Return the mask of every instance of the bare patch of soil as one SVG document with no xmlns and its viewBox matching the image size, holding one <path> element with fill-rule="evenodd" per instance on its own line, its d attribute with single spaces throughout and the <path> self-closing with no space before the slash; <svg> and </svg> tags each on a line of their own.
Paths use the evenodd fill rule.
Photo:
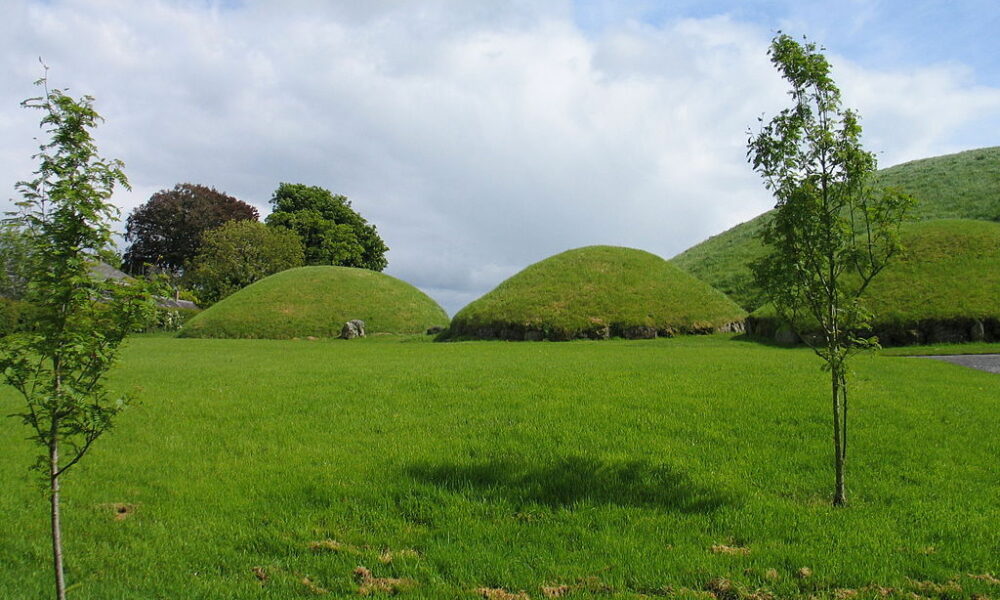
<svg viewBox="0 0 1000 600">
<path fill-rule="evenodd" d="M 479 596 L 487 600 L 530 600 L 530 595 L 523 591 L 517 592 L 510 592 L 502 588 L 491 588 L 481 587 L 474 591 Z"/>
<path fill-rule="evenodd" d="M 354 579 L 359 584 L 358 595 L 368 595 L 381 593 L 394 595 L 417 586 L 417 581 L 406 578 L 382 578 L 373 576 L 370 570 L 363 566 L 359 566 L 353 571 Z"/>
</svg>

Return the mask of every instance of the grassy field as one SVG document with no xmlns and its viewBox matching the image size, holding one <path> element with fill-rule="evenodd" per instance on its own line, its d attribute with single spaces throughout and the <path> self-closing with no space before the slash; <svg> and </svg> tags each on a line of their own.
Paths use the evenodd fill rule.
<svg viewBox="0 0 1000 600">
<path fill-rule="evenodd" d="M 426 344 L 423 337 L 338 341 L 293 341 L 138 338 L 131 341 L 114 379 L 118 388 L 138 388 L 145 402 L 123 414 L 118 425 L 64 481 L 64 518 L 72 599 L 293 598 L 350 597 L 382 587 L 412 598 L 505 598 L 493 588 L 526 594 L 507 598 L 712 598 L 829 598 L 1000 597 L 1000 472 L 1000 395 L 997 376 L 942 363 L 902 357 L 870 356 L 858 358 L 852 407 L 847 509 L 831 508 L 832 474 L 827 390 L 818 360 L 807 350 L 768 347 L 720 335 L 642 341 Z M 0 430 L 0 523 L 0 598 L 45 598 L 49 585 L 46 497 L 26 469 L 34 454 L 24 428 L 11 419 Z M 0 414 L 20 407 L 12 393 L 0 394 Z M 352 572 L 362 565 L 372 573 L 359 581 Z"/>
<path fill-rule="evenodd" d="M 991 147 L 908 162 L 878 171 L 882 185 L 896 187 L 913 195 L 919 201 L 910 216 L 917 220 L 942 219 L 968 219 L 1000 221 L 1000 147 Z M 752 284 L 752 277 L 748 264 L 763 255 L 763 246 L 757 236 L 767 218 L 766 213 L 706 240 L 672 258 L 672 262 L 724 292 L 750 312 L 762 305 L 761 296 Z"/>
</svg>

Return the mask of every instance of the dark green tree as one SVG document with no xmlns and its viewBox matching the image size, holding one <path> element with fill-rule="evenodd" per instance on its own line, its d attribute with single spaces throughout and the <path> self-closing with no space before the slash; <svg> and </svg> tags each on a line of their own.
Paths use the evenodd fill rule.
<svg viewBox="0 0 1000 600">
<path fill-rule="evenodd" d="M 295 232 L 287 229 L 270 227 L 255 221 L 231 221 L 218 228 L 205 232 L 199 253 L 192 262 L 186 278 L 204 304 L 212 304 L 239 290 L 269 275 L 304 264 L 304 252 L 301 240 Z"/>
<path fill-rule="evenodd" d="M 2 223 L 0 227 L 0 297 L 16 300 L 21 300 L 27 292 L 28 277 L 30 273 L 30 246 L 28 238 L 22 228 L 10 223 Z"/>
<path fill-rule="evenodd" d="M 218 227 L 230 220 L 243 220 L 258 221 L 259 215 L 256 208 L 236 198 L 202 185 L 184 183 L 176 185 L 172 190 L 162 190 L 154 194 L 148 202 L 138 207 L 128 216 L 125 239 L 131 243 L 124 256 L 124 269 L 133 274 L 143 274 L 149 264 L 175 275 L 181 274 L 189 262 L 198 253 L 203 232 Z"/>
<path fill-rule="evenodd" d="M 296 184 L 281 183 L 271 199 L 273 210 L 266 220 L 268 225 L 293 230 L 302 238 L 305 249 L 306 265 L 337 265 L 381 271 L 388 265 L 385 256 L 388 249 L 374 227 L 352 209 L 348 199 L 319 187 Z"/>
<path fill-rule="evenodd" d="M 848 437 L 848 361 L 857 352 L 877 346 L 877 339 L 858 337 L 870 320 L 860 298 L 869 284 L 899 251 L 899 227 L 913 199 L 894 190 L 881 188 L 875 180 L 877 165 L 874 155 L 862 149 L 860 120 L 854 111 L 842 109 L 840 92 L 832 79 L 828 61 L 814 43 L 801 43 L 781 33 L 773 39 L 769 52 L 771 61 L 791 86 L 792 106 L 782 111 L 748 140 L 748 158 L 776 199 L 775 211 L 761 234 L 769 254 L 753 265 L 756 282 L 779 313 L 823 361 L 831 382 L 835 477 L 834 506 L 846 503 L 844 476 Z"/>
<path fill-rule="evenodd" d="M 17 415 L 31 429 L 31 439 L 44 448 L 35 466 L 45 476 L 50 492 L 52 549 L 57 598 L 66 598 L 60 520 L 60 483 L 63 476 L 112 425 L 114 417 L 123 409 L 129 398 L 108 391 L 103 379 L 115 360 L 119 345 L 131 329 L 147 323 L 155 308 L 148 293 L 139 286 L 95 279 L 91 274 L 92 265 L 112 251 L 111 220 L 117 217 L 117 209 L 108 202 L 116 185 L 128 186 L 120 161 L 100 158 L 90 133 L 100 119 L 89 96 L 76 101 L 58 90 L 45 89 L 45 95 L 24 101 L 23 106 L 43 111 L 41 122 L 49 136 L 35 156 L 40 163 L 34 180 L 18 183 L 20 213 L 12 221 L 23 229 L 30 255 L 25 298 L 36 306 L 34 330 L 7 336 L 0 341 L 0 371 L 5 382 L 19 391 L 26 401 L 25 411 Z"/>
</svg>

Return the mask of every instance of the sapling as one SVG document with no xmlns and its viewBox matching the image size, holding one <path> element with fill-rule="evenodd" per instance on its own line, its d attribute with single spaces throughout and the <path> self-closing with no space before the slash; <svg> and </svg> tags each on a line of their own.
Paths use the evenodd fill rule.
<svg viewBox="0 0 1000 600">
<path fill-rule="evenodd" d="M 830 76 L 830 64 L 815 43 L 800 43 L 781 33 L 773 39 L 769 52 L 771 61 L 791 85 L 792 106 L 782 111 L 748 140 L 748 158 L 776 199 L 775 209 L 762 234 L 768 254 L 753 265 L 755 279 L 778 313 L 823 360 L 831 380 L 835 477 L 834 506 L 846 503 L 844 476 L 847 446 L 848 362 L 855 353 L 877 346 L 877 339 L 859 336 L 870 320 L 861 298 L 870 283 L 900 250 L 899 227 L 913 200 L 910 196 L 876 185 L 876 157 L 862 148 L 860 119 L 855 111 L 842 109 L 840 92 Z"/>
<path fill-rule="evenodd" d="M 26 299 L 37 307 L 31 330 L 0 338 L 0 375 L 25 398 L 24 411 L 14 415 L 30 428 L 30 438 L 43 449 L 34 467 L 46 478 L 51 507 L 51 536 L 56 598 L 64 600 L 66 591 L 60 516 L 60 484 L 66 472 L 80 461 L 126 405 L 129 397 L 108 391 L 104 380 L 127 333 L 148 322 L 155 310 L 150 296 L 140 285 L 101 280 L 92 273 L 94 265 L 113 251 L 111 223 L 118 211 L 109 201 L 115 186 L 129 186 L 120 161 L 100 158 L 90 132 L 101 119 L 88 95 L 76 100 L 48 86 L 45 76 L 37 82 L 45 94 L 23 101 L 22 106 L 42 111 L 41 126 L 48 136 L 34 157 L 39 162 L 34 179 L 16 184 L 21 197 L 10 221 L 24 232 L 29 254 Z"/>
</svg>

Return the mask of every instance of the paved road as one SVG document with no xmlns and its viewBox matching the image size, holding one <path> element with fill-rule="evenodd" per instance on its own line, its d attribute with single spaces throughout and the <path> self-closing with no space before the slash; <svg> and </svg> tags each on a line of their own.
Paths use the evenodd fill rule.
<svg viewBox="0 0 1000 600">
<path fill-rule="evenodd" d="M 929 358 L 953 363 L 997 374 L 1000 374 L 1000 354 L 981 354 L 979 355 L 941 355 L 921 356 L 918 358 Z"/>
</svg>

